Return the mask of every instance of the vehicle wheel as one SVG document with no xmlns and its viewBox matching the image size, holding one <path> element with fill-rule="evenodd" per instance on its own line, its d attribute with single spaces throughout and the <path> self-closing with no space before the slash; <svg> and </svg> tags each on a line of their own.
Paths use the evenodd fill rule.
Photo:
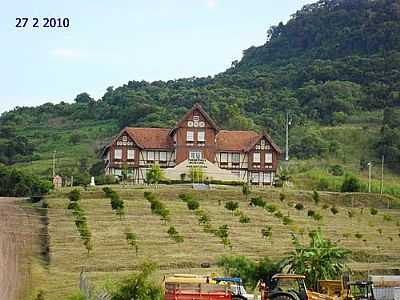
<svg viewBox="0 0 400 300">
<path fill-rule="evenodd" d="M 281 295 L 278 295 L 270 297 L 271 300 L 295 300 L 292 296 L 283 294 L 279 294 Z"/>
<path fill-rule="evenodd" d="M 234 295 L 233 297 L 232 295 L 232 300 L 247 300 L 247 298 L 243 296 L 239 295 Z"/>
</svg>

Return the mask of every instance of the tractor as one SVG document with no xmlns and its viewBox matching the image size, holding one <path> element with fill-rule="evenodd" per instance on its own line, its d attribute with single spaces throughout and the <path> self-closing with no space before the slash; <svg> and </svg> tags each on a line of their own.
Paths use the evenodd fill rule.
<svg viewBox="0 0 400 300">
<path fill-rule="evenodd" d="M 287 274 L 277 274 L 272 277 L 270 286 L 267 288 L 265 287 L 261 287 L 261 299 L 264 300 L 350 300 L 351 298 L 347 277 L 344 276 L 344 280 L 340 281 L 320 281 L 320 287 L 327 292 L 325 293 L 319 293 L 307 289 L 305 282 L 305 276 L 301 275 Z"/>
</svg>

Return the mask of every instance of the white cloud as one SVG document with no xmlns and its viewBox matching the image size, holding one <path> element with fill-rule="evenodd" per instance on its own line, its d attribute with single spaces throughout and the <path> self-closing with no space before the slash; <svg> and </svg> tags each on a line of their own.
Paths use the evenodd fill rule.
<svg viewBox="0 0 400 300">
<path fill-rule="evenodd" d="M 212 9 L 216 7 L 217 3 L 217 1 L 215 0 L 207 0 L 207 7 L 210 9 Z"/>
<path fill-rule="evenodd" d="M 61 48 L 56 48 L 49 51 L 49 56 L 63 60 L 70 60 L 68 61 L 75 60 L 79 60 L 83 58 L 84 56 L 84 54 L 80 51 L 75 49 Z"/>
</svg>

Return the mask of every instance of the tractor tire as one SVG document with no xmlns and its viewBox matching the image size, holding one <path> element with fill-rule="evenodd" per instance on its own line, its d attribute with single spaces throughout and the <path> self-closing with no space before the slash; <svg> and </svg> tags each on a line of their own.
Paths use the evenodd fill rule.
<svg viewBox="0 0 400 300">
<path fill-rule="evenodd" d="M 239 295 L 234 295 L 233 297 L 232 295 L 232 300 L 247 300 L 247 298 L 243 296 Z"/>
<path fill-rule="evenodd" d="M 296 300 L 293 296 L 286 294 L 278 294 L 278 295 L 270 297 L 270 300 Z"/>
</svg>

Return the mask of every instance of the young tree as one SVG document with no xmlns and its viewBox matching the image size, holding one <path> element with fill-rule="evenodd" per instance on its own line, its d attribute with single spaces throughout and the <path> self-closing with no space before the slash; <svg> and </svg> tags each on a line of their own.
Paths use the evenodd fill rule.
<svg viewBox="0 0 400 300">
<path fill-rule="evenodd" d="M 250 187 L 248 183 L 243 183 L 242 188 L 242 194 L 245 196 L 246 200 L 247 202 L 248 200 L 248 198 L 251 193 Z"/>
<path fill-rule="evenodd" d="M 148 171 L 146 175 L 146 182 L 149 184 L 155 184 L 155 186 L 157 186 L 159 182 L 165 178 L 164 172 L 160 167 L 158 164 L 154 164 Z"/>
<path fill-rule="evenodd" d="M 302 274 L 306 275 L 306 281 L 309 286 L 316 290 L 317 290 L 318 280 L 329 279 L 335 279 L 339 277 L 346 268 L 345 262 L 349 256 L 350 251 L 340 247 L 335 243 L 328 239 L 324 239 L 320 230 L 309 232 L 310 240 L 309 245 L 302 245 L 294 234 L 292 237 L 292 242 L 295 249 L 292 251 L 284 262 L 284 265 L 289 268 L 289 272 L 293 272 L 297 274 Z"/>
<path fill-rule="evenodd" d="M 237 203 L 239 202 L 229 201 L 225 203 L 225 208 L 228 210 L 232 211 L 232 213 L 239 208 L 239 203 Z"/>
</svg>

